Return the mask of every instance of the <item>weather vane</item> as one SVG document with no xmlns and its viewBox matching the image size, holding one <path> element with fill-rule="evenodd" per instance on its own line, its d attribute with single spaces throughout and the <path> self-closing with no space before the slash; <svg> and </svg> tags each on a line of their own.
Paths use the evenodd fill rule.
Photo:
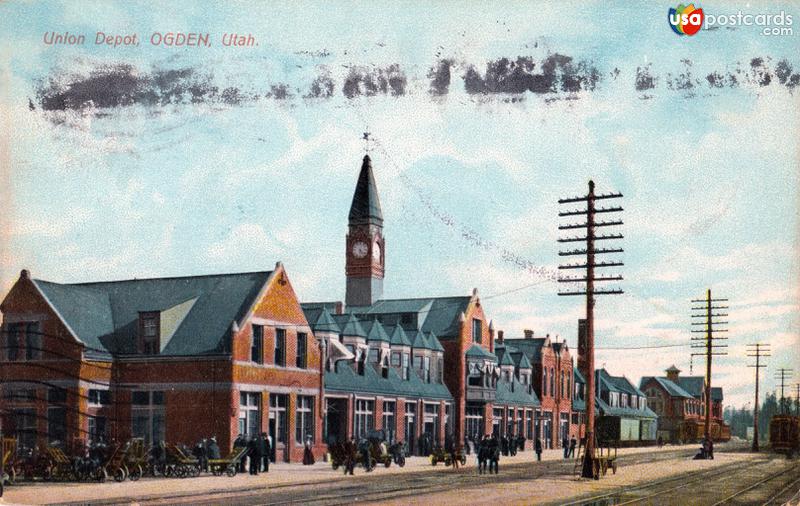
<svg viewBox="0 0 800 506">
<path fill-rule="evenodd" d="M 371 142 L 372 140 L 374 144 L 374 140 L 375 139 L 371 138 L 371 134 L 369 131 L 365 131 L 362 136 L 362 140 L 364 140 L 365 144 L 365 153 L 370 153 L 374 147 L 370 147 L 370 140 Z"/>
</svg>

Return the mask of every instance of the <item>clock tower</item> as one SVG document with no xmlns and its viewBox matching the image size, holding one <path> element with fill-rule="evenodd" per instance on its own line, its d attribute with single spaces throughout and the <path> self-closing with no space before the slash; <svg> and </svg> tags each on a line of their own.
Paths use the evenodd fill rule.
<svg viewBox="0 0 800 506">
<path fill-rule="evenodd" d="M 370 306 L 382 297 L 385 260 L 385 245 L 382 233 L 383 221 L 376 185 L 372 170 L 370 157 L 365 154 L 354 194 L 349 214 L 348 229 L 346 240 L 346 291 L 345 302 L 347 306 Z"/>
</svg>

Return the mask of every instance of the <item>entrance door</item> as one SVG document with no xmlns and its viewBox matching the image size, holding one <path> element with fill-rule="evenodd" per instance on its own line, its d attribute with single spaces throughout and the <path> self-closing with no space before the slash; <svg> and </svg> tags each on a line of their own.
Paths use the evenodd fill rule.
<svg viewBox="0 0 800 506">
<path fill-rule="evenodd" d="M 545 413 L 543 423 L 544 445 L 546 448 L 553 449 L 553 432 L 552 413 Z"/>
<path fill-rule="evenodd" d="M 562 441 L 566 438 L 568 441 L 570 437 L 569 430 L 569 413 L 560 413 L 560 441 L 564 442 Z"/>
<path fill-rule="evenodd" d="M 347 418 L 347 399 L 341 399 L 329 398 L 327 401 L 328 409 L 326 419 L 326 443 L 330 444 L 338 442 L 343 442 L 346 440 Z"/>
</svg>

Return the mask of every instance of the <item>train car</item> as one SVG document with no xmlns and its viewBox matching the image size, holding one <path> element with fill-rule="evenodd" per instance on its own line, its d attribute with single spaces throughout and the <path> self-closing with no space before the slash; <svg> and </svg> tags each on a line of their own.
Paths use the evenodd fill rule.
<svg viewBox="0 0 800 506">
<path fill-rule="evenodd" d="M 800 417 L 789 415 L 774 415 L 770 421 L 769 430 L 770 443 L 773 451 L 786 454 L 789 459 L 800 452 Z"/>
</svg>

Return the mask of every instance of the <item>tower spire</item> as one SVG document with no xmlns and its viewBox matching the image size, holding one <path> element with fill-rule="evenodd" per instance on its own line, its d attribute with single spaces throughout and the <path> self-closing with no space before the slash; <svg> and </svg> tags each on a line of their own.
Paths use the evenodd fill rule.
<svg viewBox="0 0 800 506">
<path fill-rule="evenodd" d="M 381 226 L 383 221 L 377 188 L 371 165 L 371 160 L 368 154 L 363 157 L 362 165 L 355 190 L 349 214 L 349 220 L 351 225 L 369 224 Z"/>
</svg>

